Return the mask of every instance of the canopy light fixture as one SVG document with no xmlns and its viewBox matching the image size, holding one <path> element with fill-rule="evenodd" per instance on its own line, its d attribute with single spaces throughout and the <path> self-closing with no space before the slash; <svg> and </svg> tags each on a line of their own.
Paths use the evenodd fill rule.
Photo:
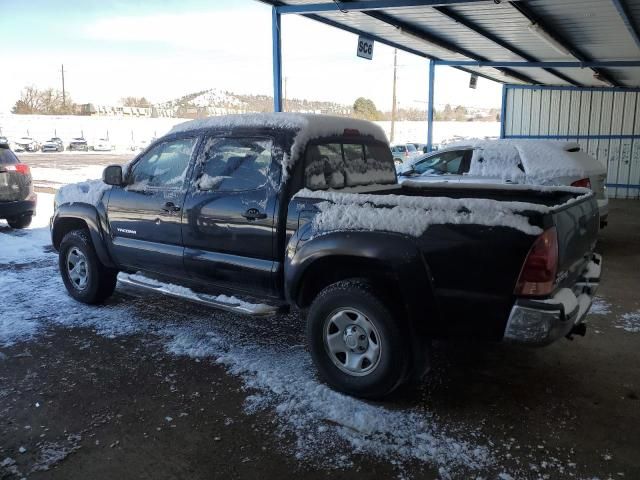
<svg viewBox="0 0 640 480">
<path fill-rule="evenodd" d="M 568 56 L 572 56 L 572 54 L 567 47 L 560 43 L 557 39 L 552 36 L 537 23 L 533 23 L 528 26 L 529 31 L 537 36 L 544 41 L 555 50 L 559 53 Z"/>
</svg>

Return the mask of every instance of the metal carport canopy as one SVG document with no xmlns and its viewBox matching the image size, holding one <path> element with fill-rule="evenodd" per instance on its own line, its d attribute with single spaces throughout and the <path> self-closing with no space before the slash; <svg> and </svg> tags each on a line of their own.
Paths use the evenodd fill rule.
<svg viewBox="0 0 640 480">
<path fill-rule="evenodd" d="M 317 0 L 259 0 L 273 6 L 274 111 L 282 110 L 281 87 L 281 15 L 297 14 L 355 34 L 367 36 L 379 42 L 430 60 L 428 122 L 429 126 L 428 139 L 431 146 L 435 65 L 448 65 L 501 83 L 587 87 L 640 87 L 640 0 L 539 0 L 517 1 L 481 0 L 365 0 L 321 2 Z"/>
</svg>

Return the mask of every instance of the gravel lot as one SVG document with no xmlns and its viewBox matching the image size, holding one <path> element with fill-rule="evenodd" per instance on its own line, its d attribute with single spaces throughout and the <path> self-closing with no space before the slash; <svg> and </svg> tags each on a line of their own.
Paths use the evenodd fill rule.
<svg viewBox="0 0 640 480">
<path fill-rule="evenodd" d="M 599 249 L 604 256 L 604 278 L 587 336 L 536 350 L 497 345 L 434 344 L 432 371 L 424 384 L 404 389 L 385 403 L 369 403 L 338 395 L 317 381 L 304 348 L 304 322 L 297 313 L 270 319 L 244 318 L 121 286 L 105 307 L 88 307 L 74 302 L 66 295 L 58 274 L 55 253 L 47 246 L 46 207 L 31 230 L 16 232 L 0 221 L 0 253 L 6 245 L 23 244 L 22 258 L 0 254 L 0 398 L 0 478 L 58 478 L 62 479 L 143 478 L 392 478 L 579 479 L 640 478 L 640 298 L 637 293 L 640 276 L 640 201 L 613 201 L 609 227 L 603 231 Z M 31 166 L 50 170 L 53 178 L 79 155 L 35 155 L 23 157 Z M 82 167 L 127 161 L 122 157 L 83 155 Z M 42 205 L 48 204 L 51 195 L 42 194 Z"/>
</svg>

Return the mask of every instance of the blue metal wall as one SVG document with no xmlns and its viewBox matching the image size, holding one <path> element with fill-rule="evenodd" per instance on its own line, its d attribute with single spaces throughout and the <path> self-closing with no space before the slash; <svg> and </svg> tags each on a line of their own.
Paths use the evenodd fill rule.
<svg viewBox="0 0 640 480">
<path fill-rule="evenodd" d="M 557 87 L 547 87 L 516 85 L 504 85 L 501 133 L 503 138 L 552 139 L 576 141 L 607 168 L 607 184 L 610 198 L 640 198 L 640 89 Z"/>
</svg>

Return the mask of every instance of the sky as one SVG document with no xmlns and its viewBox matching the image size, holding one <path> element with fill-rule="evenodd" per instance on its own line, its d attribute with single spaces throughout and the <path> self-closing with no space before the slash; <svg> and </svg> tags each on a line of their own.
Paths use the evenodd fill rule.
<svg viewBox="0 0 640 480">
<path fill-rule="evenodd" d="M 64 64 L 66 89 L 76 103 L 116 105 L 124 96 L 145 96 L 153 102 L 170 100 L 192 92 L 213 88 L 244 94 L 273 94 L 272 67 L 271 8 L 254 0 L 168 0 L 164 2 L 96 0 L 32 0 L 27 4 L 22 0 L 3 0 L 0 21 L 0 55 L 5 66 L 0 91 L 0 112 L 9 112 L 25 86 L 61 88 L 61 65 Z M 296 15 L 285 15 L 281 21 L 283 74 L 287 79 L 287 96 L 352 104 L 360 95 L 372 99 L 380 111 L 390 111 L 392 101 L 393 49 L 379 43 L 374 46 L 373 61 L 356 57 L 357 36 Z M 468 88 L 469 74 L 446 67 L 437 67 L 435 108 L 441 108 L 446 104 L 499 108 L 501 85 L 480 77 L 476 91 Z M 398 51 L 397 99 L 400 107 L 426 109 L 428 73 L 428 60 Z"/>
</svg>

